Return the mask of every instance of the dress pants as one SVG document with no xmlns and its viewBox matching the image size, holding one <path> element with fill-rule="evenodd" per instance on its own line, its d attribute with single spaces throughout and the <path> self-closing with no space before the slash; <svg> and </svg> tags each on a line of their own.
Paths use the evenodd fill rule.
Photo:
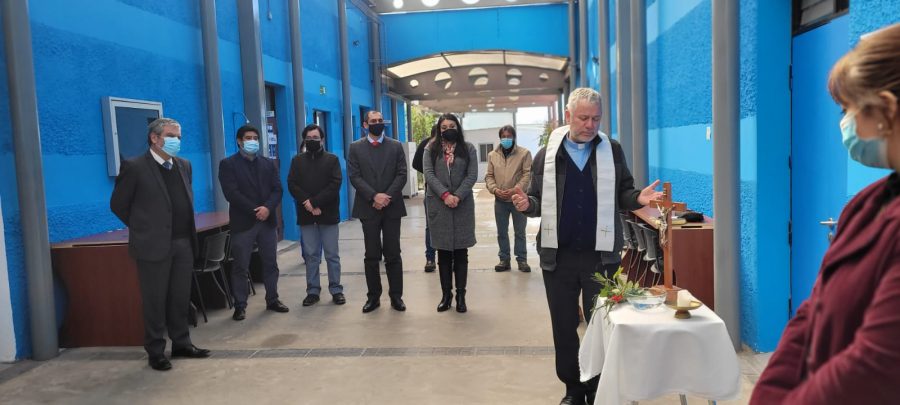
<svg viewBox="0 0 900 405">
<path fill-rule="evenodd" d="M 169 258 L 159 261 L 151 261 L 137 260 L 137 264 L 141 295 L 145 331 L 144 348 L 150 357 L 162 357 L 167 344 L 164 337 L 166 330 L 172 342 L 172 349 L 192 346 L 189 334 L 188 323 L 193 265 L 193 252 L 190 239 L 183 238 L 172 240 Z"/>
<path fill-rule="evenodd" d="M 403 287 L 402 273 L 403 269 L 400 242 L 400 234 L 401 218 L 388 218 L 382 212 L 373 217 L 361 220 L 364 237 L 365 250 L 364 265 L 366 280 L 368 291 L 367 295 L 370 300 L 378 300 L 383 292 L 380 274 L 380 261 L 383 256 L 389 285 L 388 296 L 393 299 L 402 297 Z"/>
<path fill-rule="evenodd" d="M 301 234 L 305 237 L 301 238 L 301 251 L 306 260 L 306 268 L 307 294 L 321 295 L 320 267 L 323 249 L 327 265 L 328 287 L 330 294 L 343 293 L 343 287 L 340 283 L 341 265 L 338 251 L 339 235 L 339 224 L 311 224 L 301 226 Z"/>
<path fill-rule="evenodd" d="M 600 292 L 602 286 L 592 278 L 594 273 L 601 272 L 608 276 L 614 274 L 620 263 L 606 264 L 601 263 L 601 253 L 594 251 L 581 251 L 562 249 L 557 251 L 557 263 L 555 271 L 542 271 L 550 312 L 556 359 L 556 370 L 558 378 L 566 385 L 566 395 L 583 396 L 589 391 L 595 391 L 599 378 L 595 378 L 585 383 L 580 382 L 578 354 L 579 350 L 579 337 L 577 331 L 579 325 L 578 306 L 580 297 L 586 320 L 590 321 L 590 316 L 596 294 Z"/>
<path fill-rule="evenodd" d="M 233 232 L 231 236 L 231 254 L 233 258 L 231 273 L 231 282 L 235 308 L 246 308 L 249 291 L 248 279 L 249 267 L 254 244 L 258 247 L 258 252 L 262 265 L 263 279 L 266 291 L 265 298 L 267 305 L 275 302 L 278 298 L 277 285 L 279 274 L 276 258 L 277 250 L 277 230 L 275 225 L 264 222 L 256 222 L 250 229 L 239 232 Z"/>
<path fill-rule="evenodd" d="M 467 253 L 469 249 L 458 249 L 454 250 L 438 250 L 438 258 L 439 274 L 442 291 L 445 294 L 450 293 L 453 287 L 453 279 L 455 279 L 457 294 L 466 292 L 467 282 L 468 258 Z"/>
</svg>

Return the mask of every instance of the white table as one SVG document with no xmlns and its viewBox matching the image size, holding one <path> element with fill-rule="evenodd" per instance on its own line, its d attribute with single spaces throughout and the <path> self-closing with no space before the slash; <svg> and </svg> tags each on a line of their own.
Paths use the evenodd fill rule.
<svg viewBox="0 0 900 405">
<path fill-rule="evenodd" d="M 595 405 L 619 405 L 631 401 L 647 400 L 670 394 L 689 394 L 710 400 L 736 399 L 740 392 L 740 366 L 724 323 L 712 310 L 705 306 L 692 311 L 691 319 L 674 319 L 674 310 L 665 306 L 644 312 L 635 311 L 628 303 L 618 305 L 610 313 L 608 318 L 604 319 L 605 312 L 602 308 L 596 311 L 581 343 L 579 357 L 582 382 L 600 374 Z"/>
</svg>

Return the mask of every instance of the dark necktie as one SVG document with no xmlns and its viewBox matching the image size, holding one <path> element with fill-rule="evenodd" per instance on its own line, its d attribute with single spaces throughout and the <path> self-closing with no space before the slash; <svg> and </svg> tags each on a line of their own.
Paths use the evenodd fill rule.
<svg viewBox="0 0 900 405">
<path fill-rule="evenodd" d="M 163 163 L 164 168 L 168 170 L 171 170 L 172 166 L 172 163 L 167 161 Z"/>
</svg>

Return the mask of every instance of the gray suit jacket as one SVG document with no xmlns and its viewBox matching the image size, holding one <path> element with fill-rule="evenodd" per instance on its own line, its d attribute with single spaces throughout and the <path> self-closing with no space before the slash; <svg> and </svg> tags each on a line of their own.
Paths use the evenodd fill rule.
<svg viewBox="0 0 900 405">
<path fill-rule="evenodd" d="M 356 190 L 352 213 L 354 217 L 362 219 L 374 218 L 380 212 L 372 206 L 376 193 L 385 193 L 391 196 L 391 203 L 381 211 L 389 218 L 399 218 L 406 215 L 405 205 L 403 200 L 402 191 L 407 181 L 407 165 L 402 143 L 385 136 L 383 144 L 376 148 L 365 137 L 350 144 L 347 162 L 347 169 L 350 182 Z"/>
<path fill-rule="evenodd" d="M 145 154 L 128 160 L 123 160 L 110 201 L 110 209 L 129 229 L 129 254 L 137 260 L 156 261 L 165 259 L 170 253 L 172 237 L 172 204 L 165 183 L 159 170 L 158 164 L 148 150 Z M 193 207 L 192 178 L 192 169 L 189 161 L 176 157 L 172 157 L 181 175 L 189 199 Z M 193 208 L 191 208 L 192 245 L 195 257 L 198 253 Z"/>
<path fill-rule="evenodd" d="M 443 157 L 443 152 L 438 152 L 436 159 L 432 159 L 431 148 L 440 148 L 440 144 L 431 144 L 424 149 L 423 160 L 424 177 L 427 185 L 426 206 L 432 246 L 436 249 L 445 250 L 454 250 L 472 247 L 476 244 L 475 227 L 475 206 L 472 189 L 478 178 L 478 161 L 475 147 L 467 141 L 464 145 L 457 144 L 457 150 L 463 145 L 467 151 L 467 158 L 462 158 L 458 152 L 453 165 L 449 170 Z M 447 207 L 441 198 L 444 192 L 448 192 L 460 198 L 459 204 L 454 208 Z"/>
</svg>

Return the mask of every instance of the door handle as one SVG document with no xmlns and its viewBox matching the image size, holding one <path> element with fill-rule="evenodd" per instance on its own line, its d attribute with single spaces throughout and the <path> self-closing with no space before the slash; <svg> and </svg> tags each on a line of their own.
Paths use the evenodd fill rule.
<svg viewBox="0 0 900 405">
<path fill-rule="evenodd" d="M 835 229 L 838 222 L 831 217 L 829 217 L 829 219 L 825 221 L 821 221 L 819 222 L 820 224 L 828 227 L 829 231 L 827 236 L 829 243 L 833 241 L 835 234 Z"/>
</svg>

